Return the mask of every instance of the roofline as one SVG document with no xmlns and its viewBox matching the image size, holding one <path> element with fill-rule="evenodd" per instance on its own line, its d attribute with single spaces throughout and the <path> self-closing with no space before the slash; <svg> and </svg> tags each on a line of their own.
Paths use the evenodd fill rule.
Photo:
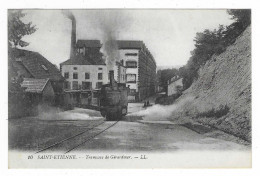
<svg viewBox="0 0 260 176">
<path fill-rule="evenodd" d="M 43 87 L 42 92 L 43 92 L 46 86 L 50 79 L 48 77 L 47 80 L 44 86 Z"/>
<path fill-rule="evenodd" d="M 67 65 L 78 65 L 76 66 L 83 65 L 91 65 L 96 66 L 94 65 L 99 66 L 106 66 L 106 64 L 68 64 L 60 63 L 60 66 Z"/>
<path fill-rule="evenodd" d="M 31 52 L 37 54 L 43 58 L 44 58 L 45 61 L 51 65 L 53 65 L 55 68 L 55 64 L 54 64 L 51 62 L 44 56 L 40 53 L 36 51 L 27 50 L 18 48 L 10 48 L 13 50 L 19 50 L 27 52 Z M 48 78 L 34 78 L 36 77 L 27 67 L 24 63 L 25 62 L 21 61 L 22 64 L 26 70 L 30 73 L 33 78 L 38 79 L 50 79 Z M 61 74 L 60 70 L 57 68 L 57 73 L 59 73 L 61 77 L 60 79 L 59 77 L 59 81 L 61 79 L 64 79 L 62 75 Z M 21 57 L 25 57 L 27 56 L 23 56 Z M 14 58 L 16 58 L 15 56 Z M 16 60 L 15 62 L 17 62 Z M 51 80 L 53 80 L 52 78 Z M 56 75 L 57 77 L 57 74 Z"/>
<path fill-rule="evenodd" d="M 101 48 L 103 46 L 101 42 L 101 40 L 95 39 L 77 39 L 76 44 L 78 48 L 79 46 L 78 45 L 78 41 L 98 41 L 100 45 L 101 46 L 91 46 L 91 48 Z M 84 43 L 83 45 L 86 47 L 86 46 Z"/>
<path fill-rule="evenodd" d="M 167 80 L 167 81 L 167 85 L 169 85 L 174 82 L 178 81 L 179 79 L 183 79 L 183 77 L 179 77 L 178 79 L 174 80 L 175 81 L 170 81 L 171 80 L 171 78 Z M 168 83 L 168 81 L 169 81 L 171 82 L 169 83 Z"/>
</svg>

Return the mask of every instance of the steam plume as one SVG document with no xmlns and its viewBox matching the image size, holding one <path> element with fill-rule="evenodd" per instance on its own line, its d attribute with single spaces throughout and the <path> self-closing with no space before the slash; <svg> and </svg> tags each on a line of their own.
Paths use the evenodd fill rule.
<svg viewBox="0 0 260 176">
<path fill-rule="evenodd" d="M 171 120 L 175 118 L 174 115 L 176 115 L 175 113 L 179 111 L 184 108 L 188 104 L 195 99 L 193 98 L 195 97 L 188 97 L 184 99 L 183 99 L 176 103 L 171 105 L 159 105 L 157 104 L 153 106 L 147 108 L 147 109 L 136 112 L 129 114 L 131 116 L 139 116 L 143 117 L 144 120 L 149 121 L 160 121 Z"/>
<path fill-rule="evenodd" d="M 102 41 L 103 45 L 101 49 L 106 58 L 106 62 L 108 70 L 112 70 L 116 62 L 117 60 L 118 62 L 120 58 L 118 49 L 117 40 L 119 35 L 119 31 L 120 29 L 122 30 L 126 24 L 127 19 L 125 17 L 122 12 L 108 11 L 107 11 L 103 14 L 101 14 L 102 18 L 99 18 L 99 27 L 102 33 Z"/>
</svg>

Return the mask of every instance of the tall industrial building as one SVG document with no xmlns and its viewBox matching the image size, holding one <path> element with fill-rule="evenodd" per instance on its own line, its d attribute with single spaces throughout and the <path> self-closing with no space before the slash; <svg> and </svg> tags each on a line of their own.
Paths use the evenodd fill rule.
<svg viewBox="0 0 260 176">
<path fill-rule="evenodd" d="M 143 42 L 144 41 L 136 41 L 118 40 L 117 42 L 120 58 L 120 60 L 123 60 L 123 65 L 125 66 L 126 70 L 126 83 L 130 88 L 129 100 L 132 101 L 141 101 L 147 97 L 152 95 L 155 94 L 156 88 L 156 63 L 153 56 Z"/>
</svg>

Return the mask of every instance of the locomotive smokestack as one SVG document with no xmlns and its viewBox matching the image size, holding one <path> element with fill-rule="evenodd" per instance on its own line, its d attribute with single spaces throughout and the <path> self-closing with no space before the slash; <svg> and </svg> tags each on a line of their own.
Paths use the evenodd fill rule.
<svg viewBox="0 0 260 176">
<path fill-rule="evenodd" d="M 71 36 L 71 45 L 70 54 L 70 58 L 73 58 L 76 54 L 76 21 L 75 17 L 71 11 L 65 10 L 64 9 L 63 13 L 66 17 L 70 19 L 72 23 Z"/>
<path fill-rule="evenodd" d="M 112 70 L 109 71 L 110 84 L 112 85 L 114 80 L 114 71 Z"/>
<path fill-rule="evenodd" d="M 110 84 L 113 88 L 114 87 L 116 86 L 114 76 L 114 71 L 112 70 L 109 71 Z"/>
</svg>

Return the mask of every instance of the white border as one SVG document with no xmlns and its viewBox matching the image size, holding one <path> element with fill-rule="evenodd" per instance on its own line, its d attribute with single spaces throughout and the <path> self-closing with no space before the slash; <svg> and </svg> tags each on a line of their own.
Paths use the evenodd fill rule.
<svg viewBox="0 0 260 176">
<path fill-rule="evenodd" d="M 156 175 L 173 175 L 184 176 L 188 175 L 197 176 L 204 176 L 208 175 L 217 176 L 223 175 L 248 176 L 259 175 L 259 155 L 260 157 L 259 146 L 260 132 L 259 124 L 260 126 L 259 102 L 260 98 L 259 93 L 260 88 L 259 79 L 259 64 L 260 60 L 259 51 L 259 31 L 259 19 L 260 7 L 257 1 L 249 0 L 234 0 L 230 1 L 226 0 L 166 0 L 162 1 L 154 0 L 128 0 L 130 1 L 122 0 L 99 1 L 97 0 L 79 0 L 67 1 L 45 0 L 43 2 L 32 0 L 5 0 L 1 1 L 0 18 L 1 31 L 0 34 L 0 49 L 1 53 L 0 57 L 1 67 L 0 71 L 1 91 L 0 105 L 1 109 L 0 114 L 0 137 L 1 141 L 0 150 L 0 159 L 1 175 L 17 175 L 36 176 L 34 175 L 43 176 L 52 174 L 59 175 L 101 175 L 133 175 L 144 175 L 148 174 L 151 176 Z M 253 60 L 252 64 L 253 84 L 253 133 L 253 169 L 171 169 L 165 169 L 155 170 L 149 169 L 143 170 L 132 170 L 128 169 L 114 170 L 105 169 L 101 170 L 96 169 L 92 170 L 86 169 L 81 169 L 73 170 L 67 169 L 63 170 L 59 169 L 53 170 L 48 169 L 26 170 L 21 169 L 17 170 L 14 169 L 8 170 L 8 152 L 7 144 L 8 140 L 7 117 L 7 50 L 7 9 L 11 9 L 14 8 L 53 8 L 57 9 L 64 8 L 183 8 L 181 9 L 192 8 L 248 8 L 252 8 L 252 52 Z"/>
</svg>

